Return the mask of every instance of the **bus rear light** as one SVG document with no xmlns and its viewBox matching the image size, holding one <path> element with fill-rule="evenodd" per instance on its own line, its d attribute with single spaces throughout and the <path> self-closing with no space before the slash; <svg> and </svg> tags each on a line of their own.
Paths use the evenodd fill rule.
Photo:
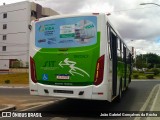
<svg viewBox="0 0 160 120">
<path fill-rule="evenodd" d="M 30 68 L 31 72 L 30 70 L 31 74 L 31 78 L 34 83 L 37 83 L 36 70 L 35 63 L 32 57 L 30 57 Z"/>
<path fill-rule="evenodd" d="M 96 68 L 94 81 L 94 85 L 100 85 L 98 84 L 102 83 L 103 79 L 104 69 L 104 55 L 100 57 L 97 62 Z"/>
<path fill-rule="evenodd" d="M 37 90 L 32 89 L 29 91 L 34 92 Z"/>
</svg>

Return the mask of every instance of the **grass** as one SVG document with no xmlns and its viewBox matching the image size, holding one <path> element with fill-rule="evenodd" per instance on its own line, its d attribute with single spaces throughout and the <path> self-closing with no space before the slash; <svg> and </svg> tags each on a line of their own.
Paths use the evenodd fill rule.
<svg viewBox="0 0 160 120">
<path fill-rule="evenodd" d="M 9 84 L 29 84 L 29 77 L 28 73 L 16 73 L 14 74 L 0 74 L 0 84 L 6 84 L 6 81 L 9 81 L 8 85 Z"/>
<path fill-rule="evenodd" d="M 134 74 L 138 74 L 138 78 L 139 80 L 143 79 L 147 79 L 147 76 L 146 78 L 147 74 L 141 73 L 132 73 L 132 79 L 136 79 L 133 77 Z M 156 75 L 155 74 L 153 79 L 160 80 L 160 74 Z"/>
</svg>

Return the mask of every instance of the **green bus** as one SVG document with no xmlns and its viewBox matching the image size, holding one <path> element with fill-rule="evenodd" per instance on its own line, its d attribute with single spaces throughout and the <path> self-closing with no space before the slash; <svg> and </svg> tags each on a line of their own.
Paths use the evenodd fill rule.
<svg viewBox="0 0 160 120">
<path fill-rule="evenodd" d="M 93 13 L 89 14 L 69 15 L 59 15 L 38 19 L 31 22 L 32 27 L 30 37 L 30 50 L 29 54 L 30 58 L 29 66 L 29 77 L 30 91 L 31 95 L 50 96 L 59 97 L 80 99 L 101 100 L 106 100 L 110 102 L 115 98 L 120 99 L 123 91 L 127 89 L 131 80 L 132 60 L 132 56 L 131 52 L 123 41 L 119 34 L 113 27 L 109 21 L 106 15 L 101 13 Z"/>
</svg>

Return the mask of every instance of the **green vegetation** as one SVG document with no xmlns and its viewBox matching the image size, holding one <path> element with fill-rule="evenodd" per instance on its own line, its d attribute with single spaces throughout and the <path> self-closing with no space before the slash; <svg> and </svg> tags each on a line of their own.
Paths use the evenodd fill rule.
<svg viewBox="0 0 160 120">
<path fill-rule="evenodd" d="M 14 74 L 0 74 L 0 84 L 28 84 L 29 82 L 29 77 L 28 73 L 16 73 Z"/>
<path fill-rule="evenodd" d="M 133 70 L 132 75 L 132 79 L 160 79 L 160 69 L 158 68 L 151 68 L 153 69 L 149 69 L 145 71 L 139 71 Z"/>
<path fill-rule="evenodd" d="M 137 55 L 135 59 L 133 61 L 133 67 L 134 69 L 132 75 L 132 79 L 160 79 L 160 56 L 156 54 L 152 53 L 146 53 L 148 54 L 143 54 Z"/>
<path fill-rule="evenodd" d="M 158 54 L 150 53 L 146 53 L 148 54 L 141 54 L 136 56 L 136 59 L 134 59 L 134 63 L 133 66 L 139 69 L 145 68 L 149 69 L 156 68 L 160 68 L 160 56 L 156 55 Z"/>
<path fill-rule="evenodd" d="M 139 79 L 139 75 L 137 74 L 133 74 L 133 78 L 135 79 Z"/>
<path fill-rule="evenodd" d="M 147 77 L 145 78 L 150 79 L 154 79 L 154 75 L 153 74 L 149 74 L 145 76 Z"/>
</svg>

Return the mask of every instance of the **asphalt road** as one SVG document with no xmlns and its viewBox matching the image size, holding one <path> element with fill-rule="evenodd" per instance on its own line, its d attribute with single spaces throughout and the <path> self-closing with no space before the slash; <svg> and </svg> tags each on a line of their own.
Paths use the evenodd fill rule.
<svg viewBox="0 0 160 120">
<path fill-rule="evenodd" d="M 0 88 L 0 97 L 1 95 L 6 96 L 25 96 L 31 94 L 29 92 L 29 88 Z"/>
<path fill-rule="evenodd" d="M 110 112 L 115 113 L 118 111 L 139 111 L 148 97 L 151 91 L 155 85 L 160 84 L 160 81 L 152 81 L 147 80 L 149 81 L 132 81 L 130 85 L 128 90 L 124 93 L 122 99 L 120 103 L 114 102 L 110 103 L 105 101 L 99 101 L 83 100 L 67 99 L 61 100 L 49 105 L 41 107 L 42 108 L 35 109 L 35 111 L 44 113 L 43 112 L 48 113 L 48 115 L 52 115 L 53 119 L 55 117 L 60 117 L 65 118 L 68 120 L 75 120 L 75 117 L 80 119 L 84 118 L 88 120 L 90 119 L 94 119 L 96 115 L 98 117 L 101 113 Z M 123 118 L 119 118 L 115 117 L 117 118 L 112 118 L 113 119 L 125 119 Z M 135 118 L 129 118 L 131 120 Z M 111 118 L 105 118 L 107 119 L 111 119 Z"/>
<path fill-rule="evenodd" d="M 99 117 L 101 113 L 109 112 L 126 111 L 139 111 L 148 97 L 151 91 L 155 85 L 160 84 L 160 81 L 149 80 L 145 81 L 132 81 L 130 85 L 128 90 L 124 93 L 122 99 L 120 103 L 114 102 L 110 103 L 105 101 L 82 100 L 68 99 L 60 100 L 55 102 L 48 105 L 43 106 L 36 108 L 28 110 L 38 112 L 47 113 L 48 117 L 50 116 L 50 118 L 46 118 L 46 119 L 59 120 L 77 120 L 86 119 L 84 120 L 97 119 L 95 116 Z M 28 95 L 29 93 L 27 88 L 21 89 L 22 90 L 16 89 L 4 89 L 0 88 L 0 95 L 2 94 L 19 95 L 25 94 Z M 115 117 L 117 118 L 111 117 L 113 118 L 104 118 L 109 120 L 113 119 L 115 120 L 119 119 L 123 119 L 125 118 L 120 117 L 121 118 Z M 135 118 L 131 117 L 133 118 L 129 118 L 129 120 L 133 120 Z M 103 119 L 101 116 L 99 119 Z M 126 117 L 125 120 L 127 120 L 127 118 Z"/>
</svg>

